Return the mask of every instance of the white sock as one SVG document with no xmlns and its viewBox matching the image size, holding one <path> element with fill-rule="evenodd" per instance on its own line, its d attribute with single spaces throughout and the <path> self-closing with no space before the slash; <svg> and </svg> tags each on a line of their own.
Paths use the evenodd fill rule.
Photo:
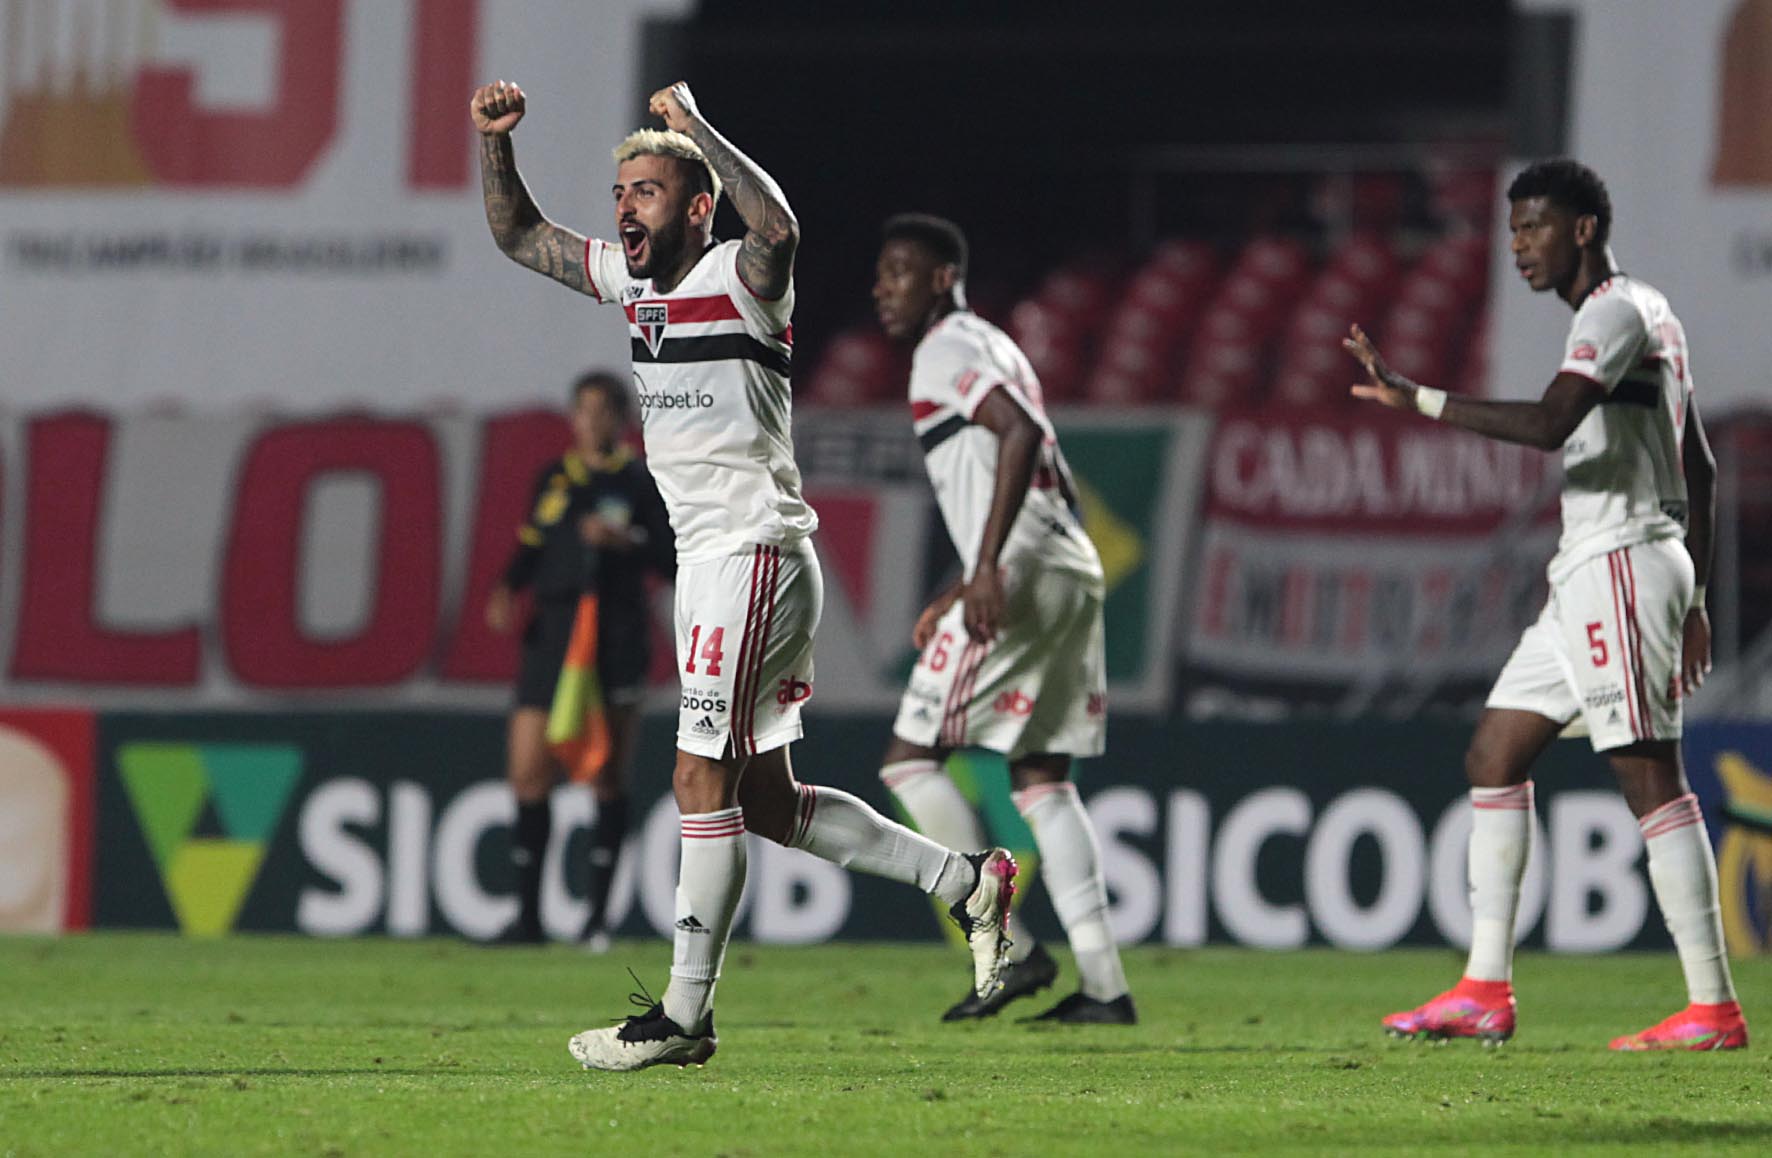
<svg viewBox="0 0 1772 1158">
<path fill-rule="evenodd" d="M 1465 976 L 1473 980 L 1511 981 L 1516 915 L 1534 828 L 1533 783 L 1528 780 L 1522 784 L 1500 788 L 1473 787 L 1469 792 L 1473 811 L 1467 858 L 1467 868 L 1472 916 L 1472 934 Z"/>
<path fill-rule="evenodd" d="M 736 807 L 715 812 L 683 815 L 680 873 L 676 896 L 676 922 L 671 979 L 663 998 L 664 1013 L 691 1035 L 701 1030 L 711 1012 L 714 991 L 746 877 L 747 860 L 742 810 Z"/>
<path fill-rule="evenodd" d="M 963 900 L 976 887 L 976 873 L 963 856 L 881 815 L 864 801 L 838 788 L 799 784 L 800 804 L 787 844 L 840 865 L 919 887 L 950 905 Z"/>
<path fill-rule="evenodd" d="M 962 852 L 980 851 L 990 847 L 975 810 L 937 762 L 919 759 L 898 762 L 881 767 L 880 777 L 912 820 L 918 831 L 937 843 Z M 1025 960 L 1037 943 L 1016 910 L 1011 911 L 1008 930 L 1011 943 L 1008 956 L 1011 963 Z"/>
<path fill-rule="evenodd" d="M 1102 1002 L 1126 995 L 1128 989 L 1117 947 L 1107 920 L 1108 898 L 1100 867 L 1100 854 L 1094 831 L 1074 784 L 1066 781 L 1037 785 L 1013 794 L 1014 802 L 1032 830 L 1041 857 L 1043 881 L 1072 948 L 1080 978 L 1081 993 Z"/>
<path fill-rule="evenodd" d="M 1696 797 L 1690 792 L 1639 819 L 1648 854 L 1648 870 L 1655 895 L 1680 959 L 1692 1003 L 1715 1004 L 1736 1000 L 1722 929 L 1715 862 Z"/>
</svg>

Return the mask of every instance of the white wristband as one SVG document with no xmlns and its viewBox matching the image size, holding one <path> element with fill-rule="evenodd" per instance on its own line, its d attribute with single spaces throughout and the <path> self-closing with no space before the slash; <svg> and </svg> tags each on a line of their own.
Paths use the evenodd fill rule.
<svg viewBox="0 0 1772 1158">
<path fill-rule="evenodd" d="M 1414 396 L 1415 406 L 1419 413 L 1431 419 L 1439 420 L 1444 410 L 1448 396 L 1446 391 L 1432 387 L 1418 386 Z"/>
<path fill-rule="evenodd" d="M 1691 609 L 1704 609 L 1706 606 L 1706 585 L 1700 584 L 1695 586 L 1691 605 Z"/>
</svg>

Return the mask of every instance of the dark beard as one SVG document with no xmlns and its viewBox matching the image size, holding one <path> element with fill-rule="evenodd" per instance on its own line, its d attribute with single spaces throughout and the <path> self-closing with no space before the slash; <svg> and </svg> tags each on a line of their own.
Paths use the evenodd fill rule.
<svg viewBox="0 0 1772 1158">
<path fill-rule="evenodd" d="M 660 272 L 674 269 L 684 253 L 688 238 L 688 230 L 685 222 L 679 219 L 649 235 L 646 260 L 640 265 L 628 264 L 629 277 L 639 280 L 655 278 Z"/>
</svg>

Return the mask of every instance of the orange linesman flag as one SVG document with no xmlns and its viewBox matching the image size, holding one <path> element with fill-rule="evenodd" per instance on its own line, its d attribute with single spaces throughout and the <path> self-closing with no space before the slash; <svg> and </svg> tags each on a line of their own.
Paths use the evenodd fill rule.
<svg viewBox="0 0 1772 1158">
<path fill-rule="evenodd" d="M 593 783 L 603 772 L 610 753 L 610 734 L 603 708 L 603 698 L 596 666 L 598 634 L 598 600 L 595 594 L 583 594 L 579 601 L 564 662 L 559 676 L 547 724 L 547 739 L 551 752 L 574 782 Z"/>
</svg>

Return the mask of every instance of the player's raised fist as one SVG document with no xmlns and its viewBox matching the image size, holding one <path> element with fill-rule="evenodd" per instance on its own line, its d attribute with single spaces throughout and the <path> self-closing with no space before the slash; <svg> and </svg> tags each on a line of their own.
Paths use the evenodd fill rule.
<svg viewBox="0 0 1772 1158">
<path fill-rule="evenodd" d="M 680 132 L 687 132 L 693 119 L 700 115 L 687 83 L 680 81 L 653 94 L 649 101 L 649 111 L 663 120 L 669 129 Z"/>
<path fill-rule="evenodd" d="M 470 103 L 471 116 L 476 130 L 483 134 L 499 134 L 511 132 L 524 115 L 526 108 L 526 98 L 519 86 L 500 80 L 494 83 L 480 87 L 474 93 Z"/>
</svg>

